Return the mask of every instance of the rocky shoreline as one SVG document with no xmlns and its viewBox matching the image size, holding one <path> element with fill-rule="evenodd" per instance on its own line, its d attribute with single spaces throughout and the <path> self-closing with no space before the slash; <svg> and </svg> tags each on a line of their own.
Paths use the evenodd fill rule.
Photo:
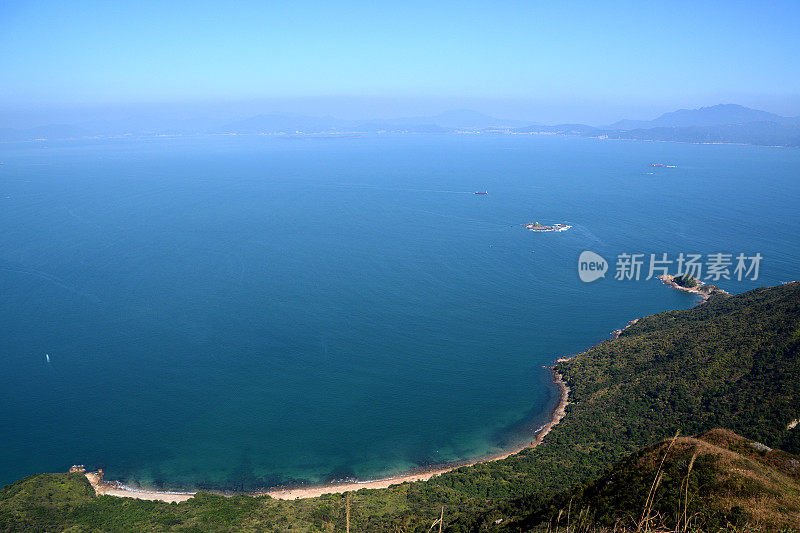
<svg viewBox="0 0 800 533">
<path fill-rule="evenodd" d="M 704 302 L 712 296 L 717 294 L 726 295 L 730 295 L 730 294 L 717 286 L 710 284 L 706 284 L 699 280 L 696 281 L 697 285 L 693 287 L 685 287 L 674 281 L 676 276 L 668 274 L 664 274 L 657 277 L 662 281 L 662 283 L 674 289 L 698 295 L 701 299 L 700 303 Z"/>
</svg>

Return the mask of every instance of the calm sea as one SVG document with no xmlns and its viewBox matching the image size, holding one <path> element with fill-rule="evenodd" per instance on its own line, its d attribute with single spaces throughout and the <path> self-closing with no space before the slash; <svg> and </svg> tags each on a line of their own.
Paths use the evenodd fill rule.
<svg viewBox="0 0 800 533">
<path fill-rule="evenodd" d="M 583 351 L 635 317 L 691 305 L 694 297 L 664 287 L 657 280 L 580 282 L 575 268 L 580 251 L 594 250 L 614 265 L 618 253 L 762 253 L 760 280 L 719 284 L 733 293 L 800 278 L 800 150 L 735 146 L 621 142 L 556 137 L 406 135 L 353 138 L 202 137 L 4 144 L 0 152 L 0 484 L 40 471 L 63 471 L 76 462 L 106 469 L 108 477 L 158 487 L 244 489 L 301 481 L 318 482 L 349 477 L 368 479 L 491 453 L 524 439 L 546 419 L 557 397 L 547 367 L 559 356 Z M 533 233 L 520 226 L 533 220 L 574 225 L 565 233 Z M 653 161 L 678 168 L 652 168 Z"/>
</svg>

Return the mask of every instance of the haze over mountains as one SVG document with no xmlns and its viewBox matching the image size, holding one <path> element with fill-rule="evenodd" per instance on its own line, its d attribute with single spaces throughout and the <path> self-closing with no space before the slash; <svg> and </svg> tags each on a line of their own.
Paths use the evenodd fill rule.
<svg viewBox="0 0 800 533">
<path fill-rule="evenodd" d="M 603 127 L 575 124 L 541 125 L 518 120 L 497 118 L 470 110 L 455 110 L 436 115 L 388 119 L 354 120 L 341 119 L 330 116 L 310 116 L 287 114 L 263 114 L 232 122 L 203 118 L 177 120 L 154 116 L 138 116 L 116 121 L 95 121 L 76 124 L 56 124 L 27 129 L 0 128 L 0 141 L 54 140 L 97 137 L 218 134 L 327 134 L 360 133 L 445 133 L 472 132 L 521 134 L 556 134 L 603 138 L 706 143 L 736 143 L 778 146 L 800 146 L 800 117 L 786 117 L 734 104 L 720 104 L 691 110 L 683 109 L 663 114 L 652 120 L 622 120 Z"/>
<path fill-rule="evenodd" d="M 646 121 L 638 120 L 622 120 L 605 127 L 612 130 L 624 130 L 643 129 L 661 127 L 697 127 L 736 124 L 743 124 L 755 122 L 783 122 L 791 119 L 764 111 L 749 108 L 734 104 L 720 104 L 714 106 L 691 110 L 685 109 L 680 109 L 676 111 L 665 113 L 653 120 Z"/>
</svg>

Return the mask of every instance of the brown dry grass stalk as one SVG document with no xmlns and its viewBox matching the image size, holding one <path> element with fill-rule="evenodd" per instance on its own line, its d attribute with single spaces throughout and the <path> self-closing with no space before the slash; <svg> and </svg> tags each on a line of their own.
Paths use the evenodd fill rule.
<svg viewBox="0 0 800 533">
<path fill-rule="evenodd" d="M 652 508 L 655 501 L 655 495 L 663 477 L 663 467 L 667 457 L 678 437 L 679 431 L 675 435 L 671 440 L 662 458 L 657 472 L 652 484 L 646 500 L 642 515 L 637 525 L 636 531 L 647 533 L 651 531 L 652 524 L 656 518 L 652 513 Z"/>
</svg>

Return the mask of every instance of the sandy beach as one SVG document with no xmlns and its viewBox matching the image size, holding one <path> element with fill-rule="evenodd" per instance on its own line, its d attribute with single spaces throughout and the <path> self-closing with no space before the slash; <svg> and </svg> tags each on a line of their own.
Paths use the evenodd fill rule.
<svg viewBox="0 0 800 533">
<path fill-rule="evenodd" d="M 132 489 L 120 487 L 118 483 L 114 482 L 107 482 L 103 481 L 102 471 L 96 472 L 85 472 L 85 476 L 95 490 L 95 492 L 98 496 L 105 495 L 120 497 L 126 497 L 144 500 L 158 500 L 168 502 L 178 502 L 185 501 L 193 497 L 195 493 L 180 493 L 145 491 L 137 491 Z"/>
<path fill-rule="evenodd" d="M 476 464 L 504 459 L 525 449 L 537 446 L 552 429 L 556 425 L 563 419 L 568 402 L 569 388 L 559 373 L 553 370 L 554 380 L 559 389 L 560 398 L 549 420 L 535 435 L 531 442 L 499 454 L 469 462 L 436 466 L 424 469 L 423 471 L 390 478 L 360 482 L 352 482 L 295 488 L 278 489 L 250 494 L 254 496 L 268 495 L 277 499 L 296 499 L 317 497 L 326 494 L 354 491 L 366 488 L 371 489 L 386 488 L 390 486 L 406 482 L 423 481 L 455 469 Z M 146 500 L 158 500 L 168 502 L 181 502 L 192 498 L 195 493 L 164 492 L 129 489 L 116 482 L 104 482 L 102 471 L 84 473 L 97 494 Z"/>
</svg>

